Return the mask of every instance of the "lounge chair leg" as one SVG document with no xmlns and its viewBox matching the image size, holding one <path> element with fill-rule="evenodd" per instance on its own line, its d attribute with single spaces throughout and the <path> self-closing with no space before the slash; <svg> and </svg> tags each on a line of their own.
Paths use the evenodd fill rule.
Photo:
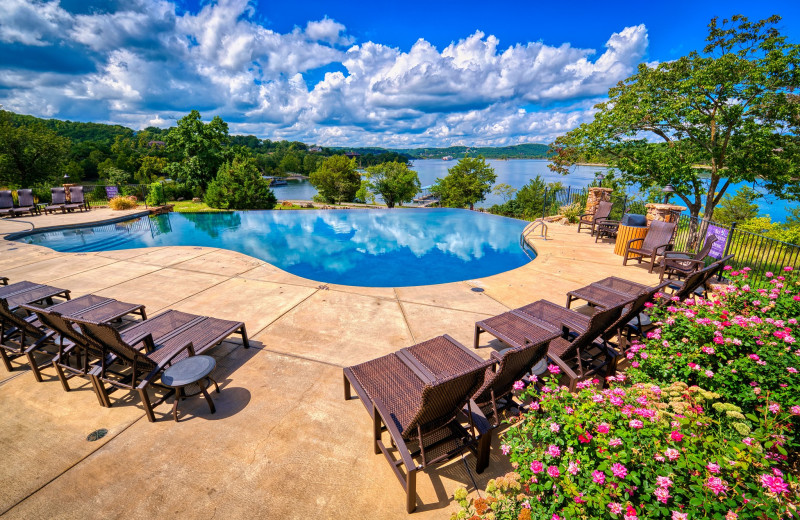
<svg viewBox="0 0 800 520">
<path fill-rule="evenodd" d="M 381 423 L 381 417 L 377 409 L 373 403 L 373 446 L 375 454 L 380 454 L 381 450 L 379 444 L 381 437 L 382 430 Z"/>
<path fill-rule="evenodd" d="M 494 432 L 494 427 L 487 432 L 481 435 L 479 439 L 476 457 L 476 472 L 481 474 L 488 465 L 490 458 L 490 452 L 491 444 Z"/>
<path fill-rule="evenodd" d="M 43 381 L 39 367 L 34 356 L 33 351 L 29 351 L 25 354 L 31 367 L 34 377 L 37 382 L 43 382 Z"/>
<path fill-rule="evenodd" d="M 151 422 L 155 422 L 156 419 L 153 411 L 151 403 L 148 396 L 146 388 L 137 388 L 148 419 Z M 176 400 L 178 397 L 176 394 Z"/>
<path fill-rule="evenodd" d="M 406 499 L 407 513 L 413 513 L 416 508 L 416 470 L 408 469 L 406 480 Z"/>
<path fill-rule="evenodd" d="M 477 349 L 479 348 L 479 337 L 482 332 L 479 326 L 477 324 L 475 327 L 474 344 L 474 348 Z"/>
<path fill-rule="evenodd" d="M 97 376 L 92 376 L 96 394 L 101 405 L 101 406 L 110 408 L 112 405 L 106 389 L 103 382 Z"/>
<path fill-rule="evenodd" d="M 67 378 L 63 370 L 56 360 L 55 358 L 52 363 L 55 370 L 65 392 L 69 392 L 71 390 L 69 386 Z"/>
<path fill-rule="evenodd" d="M 241 325 L 243 326 L 240 329 L 240 333 L 242 337 L 242 340 L 244 348 L 248 348 L 250 347 L 249 340 L 247 336 L 245 325 Z"/>
<path fill-rule="evenodd" d="M 5 349 L 1 346 L 0 347 L 0 357 L 2 357 L 2 360 L 5 367 L 8 372 L 12 372 L 13 370 L 13 366 L 11 365 L 11 361 Z"/>
<path fill-rule="evenodd" d="M 351 391 L 350 384 L 349 380 L 346 375 L 343 375 L 344 389 L 344 396 L 345 400 L 350 400 L 351 398 Z"/>
</svg>

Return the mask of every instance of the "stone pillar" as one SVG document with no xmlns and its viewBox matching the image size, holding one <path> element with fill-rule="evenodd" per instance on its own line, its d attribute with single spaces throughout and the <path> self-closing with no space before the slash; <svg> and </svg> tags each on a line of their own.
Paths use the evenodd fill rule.
<svg viewBox="0 0 800 520">
<path fill-rule="evenodd" d="M 62 185 L 65 189 L 65 198 L 66 202 L 70 203 L 71 201 L 70 187 L 75 186 L 77 186 L 77 184 L 62 184 Z"/>
<path fill-rule="evenodd" d="M 658 220 L 666 222 L 677 222 L 677 221 L 681 213 L 688 208 L 682 206 L 671 204 L 646 203 L 647 212 L 646 217 L 649 225 L 650 222 L 654 220 Z"/>
<path fill-rule="evenodd" d="M 585 209 L 585 213 L 594 214 L 599 203 L 603 201 L 611 201 L 611 194 L 613 190 L 611 188 L 591 187 L 590 186 Z"/>
</svg>

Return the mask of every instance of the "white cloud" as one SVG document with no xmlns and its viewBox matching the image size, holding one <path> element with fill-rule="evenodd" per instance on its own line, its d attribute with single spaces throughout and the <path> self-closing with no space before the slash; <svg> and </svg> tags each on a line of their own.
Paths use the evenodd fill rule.
<svg viewBox="0 0 800 520">
<path fill-rule="evenodd" d="M 647 32 L 644 26 L 628 27 L 610 36 L 601 55 L 594 50 L 532 42 L 502 47 L 497 37 L 478 31 L 440 50 L 422 38 L 406 51 L 369 40 L 344 50 L 354 41 L 343 24 L 328 18 L 306 23 L 305 28 L 279 34 L 258 22 L 248 0 L 222 0 L 204 5 L 199 12 L 178 14 L 175 4 L 165 0 L 133 0 L 117 11 L 72 15 L 55 2 L 7 0 L 0 3 L 0 42 L 20 44 L 56 52 L 78 48 L 79 58 L 94 64 L 95 71 L 69 73 L 37 70 L 23 66 L 0 69 L 0 102 L 12 110 L 39 115 L 108 121 L 139 127 L 172 120 L 196 107 L 207 116 L 218 114 L 228 121 L 232 130 L 273 138 L 289 138 L 330 145 L 347 144 L 398 146 L 547 142 L 592 116 L 592 104 L 605 95 L 609 87 L 632 73 L 647 49 Z M 344 71 L 329 72 L 314 83 L 308 83 L 307 72 L 334 64 Z"/>
</svg>

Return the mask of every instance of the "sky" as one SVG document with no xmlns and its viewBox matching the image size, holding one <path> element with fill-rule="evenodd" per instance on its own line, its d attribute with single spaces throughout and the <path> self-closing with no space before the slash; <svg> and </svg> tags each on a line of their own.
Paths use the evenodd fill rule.
<svg viewBox="0 0 800 520">
<path fill-rule="evenodd" d="M 800 1 L 724 1 L 622 2 L 446 1 L 362 2 L 234 0 L 133 0 L 100 2 L 92 0 L 1 0 L 0 5 L 0 103 L 4 109 L 40 117 L 120 124 L 136 129 L 170 126 L 194 108 L 207 120 L 221 115 L 234 134 L 251 134 L 275 140 L 288 139 L 328 146 L 376 146 L 394 148 L 430 146 L 503 146 L 521 143 L 547 143 L 593 117 L 593 106 L 604 99 L 610 87 L 631 75 L 639 64 L 669 61 L 703 47 L 710 18 L 744 14 L 754 21 L 776 13 L 784 17 L 778 28 L 793 42 L 800 42 Z"/>
</svg>

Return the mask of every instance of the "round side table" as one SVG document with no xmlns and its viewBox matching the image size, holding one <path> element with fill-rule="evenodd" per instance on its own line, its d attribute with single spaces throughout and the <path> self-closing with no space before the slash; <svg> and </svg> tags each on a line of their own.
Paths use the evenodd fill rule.
<svg viewBox="0 0 800 520">
<path fill-rule="evenodd" d="M 201 392 L 205 397 L 209 406 L 211 413 L 215 413 L 215 406 L 205 386 L 200 382 L 207 379 L 209 387 L 212 382 L 218 394 L 220 391 L 216 381 L 208 375 L 215 369 L 216 363 L 214 357 L 203 355 L 195 355 L 181 360 L 170 366 L 162 373 L 161 382 L 166 386 L 175 388 L 176 393 L 173 405 L 173 412 L 174 420 L 178 422 L 178 402 L 183 398 L 192 396 L 184 393 L 184 387 L 198 382 Z"/>
</svg>

